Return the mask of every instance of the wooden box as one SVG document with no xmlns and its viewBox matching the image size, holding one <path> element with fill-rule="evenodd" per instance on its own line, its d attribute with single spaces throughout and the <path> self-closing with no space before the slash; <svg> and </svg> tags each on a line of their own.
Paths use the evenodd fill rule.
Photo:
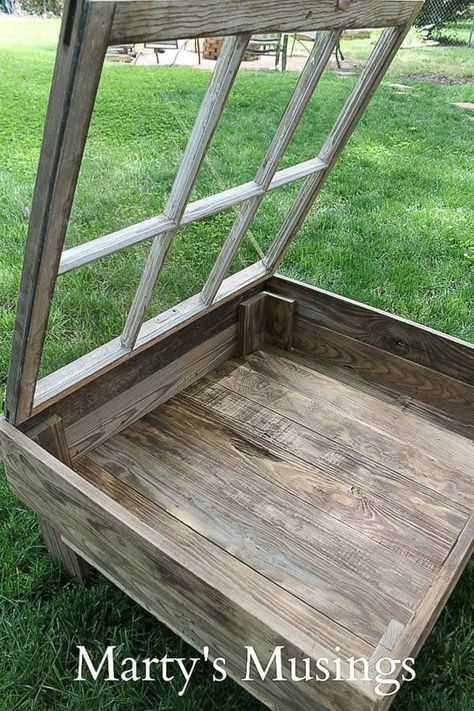
<svg viewBox="0 0 474 711">
<path fill-rule="evenodd" d="M 275 271 L 406 34 L 421 2 L 357 0 L 343 11 L 327 0 L 274 3 L 270 0 L 169 2 L 96 2 L 66 5 L 25 256 L 4 419 L 0 423 L 0 447 L 11 489 L 38 514 L 48 548 L 80 580 L 90 564 L 196 648 L 225 659 L 228 674 L 273 709 L 351 711 L 388 708 L 406 672 L 402 662 L 417 654 L 473 551 L 474 346 L 363 304 L 277 275 Z M 164 214 L 63 252 L 64 238 L 103 60 L 108 45 L 210 35 L 227 35 Z M 252 33 L 305 31 L 322 30 L 255 180 L 190 204 L 191 190 Z M 56 277 L 150 238 L 154 243 L 122 336 L 37 382 L 37 375 Z M 344 27 L 387 26 L 318 157 L 284 170 L 277 168 Z M 243 206 L 201 293 L 143 324 L 145 310 L 178 227 L 239 203 Z M 227 270 L 266 192 L 294 180 L 305 181 L 292 209 L 266 256 L 231 277 Z M 264 679 L 253 668 L 254 682 L 245 681 L 248 645 L 264 666 L 281 653 L 283 682 L 275 666 Z M 311 673 L 326 659 L 327 679 L 301 681 L 307 663 Z M 384 672 L 383 685 L 378 679 L 383 657 L 399 661 Z"/>
</svg>

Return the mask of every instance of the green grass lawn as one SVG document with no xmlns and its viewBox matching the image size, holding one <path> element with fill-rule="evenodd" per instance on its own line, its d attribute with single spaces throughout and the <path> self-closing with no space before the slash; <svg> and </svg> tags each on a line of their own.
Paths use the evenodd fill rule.
<svg viewBox="0 0 474 711">
<path fill-rule="evenodd" d="M 282 266 L 286 274 L 413 319 L 468 340 L 474 340 L 474 183 L 472 173 L 474 146 L 472 113 L 450 105 L 454 101 L 473 101 L 473 89 L 474 49 L 432 48 L 403 51 L 367 113 Z M 196 711 L 218 709 L 245 711 L 263 708 L 233 683 L 212 684 L 209 671 L 201 673 L 186 696 L 179 699 L 173 684 L 75 683 L 77 643 L 98 651 L 110 644 L 117 645 L 122 656 L 144 657 L 167 651 L 172 656 L 192 656 L 188 647 L 97 574 L 85 589 L 68 581 L 46 555 L 34 516 L 10 493 L 2 477 L 0 485 L 1 576 L 0 581 L 0 711 Z M 192 122 L 210 76 L 208 72 L 184 68 L 135 67 L 113 64 L 105 67 L 67 241 L 70 246 L 162 212 Z M 52 70 L 58 26 L 56 21 L 0 19 L 0 384 L 5 382 L 24 242 Z M 144 244 L 59 279 L 42 368 L 43 375 L 118 335 L 139 279 L 147 248 Z M 295 73 L 243 72 L 239 77 L 194 194 L 197 198 L 252 178 L 297 78 Z M 416 681 L 404 688 L 394 706 L 395 711 L 463 711 L 473 707 L 473 623 L 470 602 L 474 581 L 472 569 L 465 574 L 418 660 Z M 184 229 L 177 240 L 151 309 L 151 315 L 199 291 L 235 214 L 231 211 Z M 286 166 L 314 156 L 356 78 L 326 74 L 284 161 Z M 268 196 L 252 228 L 252 238 L 263 247 L 271 241 L 299 187 L 291 186 Z M 238 270 L 256 258 L 252 240 L 247 240 L 232 268 Z M 435 72 L 455 83 L 429 83 L 405 77 L 420 72 Z M 363 58 L 371 43 L 350 42 L 344 50 Z M 405 94 L 388 85 L 396 80 L 410 86 Z"/>
</svg>

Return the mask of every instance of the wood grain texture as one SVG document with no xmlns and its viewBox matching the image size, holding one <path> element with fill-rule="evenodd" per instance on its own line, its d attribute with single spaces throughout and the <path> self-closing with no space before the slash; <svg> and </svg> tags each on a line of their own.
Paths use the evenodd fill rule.
<svg viewBox="0 0 474 711">
<path fill-rule="evenodd" d="M 413 362 L 361 342 L 318 325 L 297 316 L 294 334 L 294 348 L 311 354 L 328 363 L 345 367 L 362 378 L 379 383 L 384 387 L 397 391 L 416 401 L 425 403 L 445 415 L 445 424 L 472 438 L 474 437 L 474 387 Z"/>
<path fill-rule="evenodd" d="M 374 679 L 377 674 L 377 663 L 384 658 L 388 658 L 397 659 L 393 654 L 394 648 L 399 641 L 400 637 L 406 627 L 397 620 L 391 620 L 386 629 L 372 655 L 369 661 L 369 669 L 370 677 Z"/>
<path fill-rule="evenodd" d="M 72 577 L 80 583 L 84 583 L 89 573 L 89 567 L 86 562 L 69 547 L 63 540 L 60 534 L 54 526 L 54 516 L 51 515 L 52 523 L 47 519 L 39 517 L 40 526 L 44 541 L 52 558 L 59 561 Z M 29 437 L 57 459 L 68 466 L 72 466 L 72 460 L 66 439 L 62 420 L 58 417 L 50 417 L 38 427 L 28 433 Z"/>
<path fill-rule="evenodd" d="M 44 420 L 37 426 L 28 431 L 28 437 L 39 444 L 40 446 L 62 462 L 68 466 L 72 466 L 72 460 L 71 455 L 66 438 L 62 419 L 55 415 Z"/>
<path fill-rule="evenodd" d="M 471 438 L 453 430 L 451 421 L 434 409 L 379 382 L 361 378 L 346 368 L 328 363 L 308 353 L 293 350 L 283 355 L 292 367 L 296 365 L 306 374 L 306 386 L 316 372 L 318 377 L 331 382 L 331 390 L 323 389 L 323 397 L 340 408 L 347 406 L 360 413 L 360 420 L 375 424 L 380 419 L 398 440 L 417 446 L 417 441 L 423 452 L 440 460 L 449 472 L 454 467 L 464 469 L 467 456 L 471 456 L 473 442 Z M 433 425 L 437 433 L 441 432 L 443 437 L 433 435 Z M 377 413 L 371 413 L 371 407 L 375 407 Z M 419 430 L 423 435 L 418 438 Z M 305 386 L 301 380 L 303 391 Z"/>
<path fill-rule="evenodd" d="M 348 533 L 344 526 L 269 483 L 248 469 L 232 470 L 228 466 L 225 449 L 220 442 L 210 458 L 211 447 L 204 445 L 201 452 L 199 438 L 193 439 L 177 426 L 176 419 L 168 416 L 169 410 L 165 405 L 165 418 L 148 416 L 120 436 L 96 449 L 91 455 L 102 467 L 119 476 L 195 530 L 326 616 L 342 625 L 375 646 L 386 628 L 388 611 L 398 609 L 404 620 L 410 618 L 409 607 L 429 585 L 430 575 L 409 566 L 413 573 L 409 586 L 402 570 L 401 560 L 353 530 Z M 373 581 L 377 569 L 387 557 L 393 565 L 386 580 Z"/>
<path fill-rule="evenodd" d="M 360 455 L 350 447 L 334 441 L 271 410 L 250 400 L 247 396 L 231 391 L 219 382 L 213 382 L 211 378 L 205 378 L 198 384 L 188 389 L 186 395 L 207 408 L 215 415 L 223 417 L 228 425 L 247 436 L 257 435 L 265 442 L 290 451 L 299 459 L 329 474 L 337 480 L 355 488 L 355 494 L 359 493 L 369 507 L 372 497 L 374 510 L 393 512 L 389 517 L 397 513 L 434 538 L 451 546 L 469 514 L 468 510 L 451 505 L 449 500 L 415 481 L 410 481 L 394 470 Z M 376 502 L 381 499 L 386 504 L 378 509 Z M 408 504 L 406 494 L 408 485 L 410 489 L 410 500 Z"/>
<path fill-rule="evenodd" d="M 259 653 L 269 655 L 275 644 L 283 644 L 290 654 L 331 657 L 335 639 L 339 641 L 343 655 L 368 655 L 371 648 L 361 640 L 307 606 L 183 524 L 90 461 L 82 463 L 80 476 L 57 461 L 6 422 L 0 422 L 0 442 L 10 483 L 14 491 L 29 505 L 41 514 L 54 510 L 58 529 L 66 540 L 71 539 L 79 552 L 85 552 L 89 560 L 183 638 L 199 649 L 209 645 L 225 654 L 233 676 L 243 678 L 242 646 L 253 640 Z M 337 708 L 348 701 L 356 711 L 365 711 L 368 703 L 376 701 L 369 685 L 359 681 L 344 683 L 338 682 L 321 685 L 253 684 L 245 687 L 269 704 L 280 703 L 282 708 L 304 711 L 319 703 Z"/>
<path fill-rule="evenodd" d="M 430 573 L 438 569 L 449 549 L 450 543 L 439 539 L 433 532 L 437 520 L 432 520 L 430 529 L 426 532 L 418 524 L 417 515 L 406 506 L 397 507 L 398 500 L 370 491 L 370 481 L 363 487 L 350 485 L 350 471 L 346 480 L 338 478 L 322 464 L 317 466 L 300 459 L 297 454 L 263 437 L 257 432 L 250 432 L 232 423 L 196 402 L 183 401 L 179 398 L 169 404 L 168 413 L 172 406 L 180 408 L 198 425 L 204 449 L 219 444 L 223 449 L 222 438 L 227 437 L 226 449 L 227 466 L 241 472 L 244 479 L 247 471 L 252 471 L 297 498 L 316 508 L 315 519 L 332 517 L 347 527 L 369 538 L 400 557 L 404 562 L 408 561 Z"/>
<path fill-rule="evenodd" d="M 112 4 L 79 3 L 75 9 L 70 30 L 66 20 L 69 12 L 66 8 L 62 25 L 31 212 L 17 310 L 6 398 L 6 414 L 11 423 L 20 423 L 30 416 L 57 273 L 85 143 L 113 18 L 114 8 Z"/>
<path fill-rule="evenodd" d="M 250 299 L 241 303 L 239 309 L 239 322 L 238 351 L 241 355 L 246 356 L 254 351 L 263 347 L 265 339 L 266 301 L 266 295 L 261 292 Z"/>
<path fill-rule="evenodd" d="M 345 11 L 338 10 L 335 0 L 300 0 L 296 3 L 292 0 L 280 0 L 277 5 L 271 0 L 171 0 L 138 0 L 134 2 L 120 1 L 115 3 L 116 9 L 112 35 L 112 43 L 159 41 L 168 39 L 233 34 L 240 32 L 265 33 L 270 32 L 293 32 L 299 30 L 326 30 L 352 28 L 399 26 L 411 21 L 424 2 L 409 0 L 357 0 Z"/>
<path fill-rule="evenodd" d="M 235 323 L 197 346 L 186 351 L 160 368 L 156 360 L 154 373 L 138 381 L 116 396 L 107 398 L 100 406 L 72 423 L 67 430 L 67 440 L 73 457 L 80 456 L 140 418 L 214 368 L 220 363 L 235 354 L 237 350 L 237 328 Z"/>
<path fill-rule="evenodd" d="M 252 482 L 257 475 L 269 483 L 268 489 L 271 493 L 274 486 L 278 487 L 298 511 L 307 512 L 308 518 L 313 518 L 314 535 L 326 538 L 331 531 L 329 543 L 319 541 L 320 551 L 330 551 L 332 542 L 338 540 L 340 547 L 338 555 L 342 556 L 345 544 L 341 542 L 341 535 L 368 552 L 370 550 L 375 558 L 379 555 L 387 556 L 394 566 L 393 581 L 396 590 L 397 568 L 402 562 L 392 554 L 400 555 L 411 570 L 412 591 L 421 589 L 427 580 L 426 573 L 420 573 L 417 566 L 431 572 L 437 569 L 449 549 L 449 543 L 440 543 L 433 534 L 425 536 L 404 515 L 388 514 L 380 500 L 381 514 L 376 507 L 372 513 L 361 502 L 362 492 L 356 491 L 331 477 L 330 473 L 301 461 L 291 448 L 284 449 L 266 441 L 256 433 L 246 432 L 244 427 L 234 426 L 206 408 L 187 400 L 182 396 L 175 399 L 165 407 L 150 415 L 150 420 L 158 427 L 164 427 L 169 439 L 182 437 L 181 430 L 172 422 L 177 422 L 180 411 L 185 412 L 199 433 L 203 450 L 211 462 L 217 456 L 216 452 L 220 452 L 220 466 L 240 473 L 242 480 Z M 358 556 L 353 554 L 354 566 L 347 564 L 350 570 L 362 572 L 364 561 L 359 569 Z M 390 552 L 373 545 L 373 541 L 387 548 Z M 407 591 L 402 592 L 401 598 L 405 600 L 405 592 L 410 595 L 408 583 Z M 308 505 L 318 510 L 311 514 Z M 316 533 L 321 525 L 325 532 Z"/>
<path fill-rule="evenodd" d="M 465 438 L 445 432 L 404 410 L 398 411 L 393 404 L 386 404 L 371 396 L 366 396 L 354 387 L 324 376 L 292 359 L 292 354 L 286 357 L 266 352 L 251 354 L 244 363 L 232 361 L 223 364 L 216 372 L 220 383 L 245 394 L 255 402 L 268 406 L 300 424 L 309 426 L 323 435 L 345 444 L 366 457 L 387 466 L 437 492 L 467 511 L 474 507 L 474 493 L 471 489 L 471 464 L 474 460 L 474 444 Z"/>
<path fill-rule="evenodd" d="M 467 561 L 472 545 L 472 524 L 467 503 L 472 495 L 472 442 L 401 409 L 396 399 L 380 399 L 354 386 L 363 382 L 356 378 L 351 384 L 333 379 L 340 368 L 315 370 L 312 356 L 275 350 L 225 362 L 186 390 L 74 462 L 80 477 L 6 423 L 0 421 L 0 444 L 12 489 L 43 517 L 54 512 L 55 527 L 68 547 L 94 564 L 125 591 L 199 649 L 210 642 L 228 657 L 231 675 L 239 677 L 239 647 L 249 635 L 263 654 L 280 642 L 297 655 L 330 656 L 337 643 L 343 657 L 364 656 L 373 663 L 389 649 L 391 655 L 404 658 L 419 648 Z M 290 709 L 372 709 L 386 708 L 377 698 L 372 682 L 297 685 L 285 684 L 283 697 L 275 684 L 249 689 L 266 703 Z M 450 476 L 460 467 L 456 489 L 445 488 L 441 469 L 452 458 Z M 307 360 L 309 368 L 294 359 Z"/>
<path fill-rule="evenodd" d="M 474 386 L 474 345 L 422 325 L 344 297 L 278 275 L 269 281 L 266 288 L 270 291 L 297 300 L 299 315 L 306 320 L 401 357 Z"/>
<path fill-rule="evenodd" d="M 59 562 L 68 573 L 72 577 L 79 583 L 84 584 L 90 572 L 90 567 L 86 561 L 67 544 L 60 533 L 45 517 L 38 516 L 41 533 L 45 544 L 51 557 Z"/>
<path fill-rule="evenodd" d="M 132 354 L 122 346 L 120 338 L 116 338 L 39 381 L 35 397 L 33 415 L 38 415 L 57 406 L 76 392 L 74 403 L 81 400 L 87 403 L 89 396 L 96 402 L 105 396 L 100 383 L 101 378 L 110 372 L 106 382 L 116 392 L 118 387 L 122 388 L 124 380 L 134 383 L 135 365 L 143 362 L 141 354 L 159 353 L 154 348 L 165 341 L 172 348 L 174 343 L 179 350 L 183 343 L 185 337 L 192 339 L 193 330 L 203 338 L 203 332 L 207 329 L 219 328 L 219 319 L 224 312 L 217 310 L 230 302 L 230 308 L 236 308 L 242 299 L 253 295 L 253 289 L 265 281 L 268 275 L 261 263 L 257 263 L 226 279 L 215 303 L 210 309 L 204 308 L 198 297 L 192 297 L 145 323 L 138 343 Z M 57 411 L 65 420 L 65 424 L 76 417 L 76 412 L 71 409 L 69 417 L 61 404 L 61 412 Z M 98 391 L 95 395 L 93 383 L 96 383 Z M 175 340 L 167 340 L 174 336 Z M 147 361 L 147 354 L 143 358 Z"/>
<path fill-rule="evenodd" d="M 98 373 L 81 386 L 70 391 L 59 391 L 57 397 L 34 418 L 30 421 L 32 426 L 41 422 L 52 413 L 62 416 L 66 428 L 82 419 L 102 406 L 106 406 L 112 400 L 151 377 L 156 373 L 184 357 L 189 352 L 232 327 L 236 328 L 239 304 L 242 296 L 223 305 L 214 312 L 206 315 L 176 332 L 158 340 L 148 348 L 120 362 L 113 368 Z M 131 393 L 130 405 L 133 405 L 133 394 Z"/>
<path fill-rule="evenodd" d="M 283 350 L 290 351 L 293 346 L 293 337 L 296 312 L 296 300 L 276 295 L 270 292 L 266 292 L 266 327 L 265 340 L 267 344 L 271 344 Z"/>
<path fill-rule="evenodd" d="M 394 658 L 416 657 L 421 648 L 434 626 L 441 612 L 474 552 L 474 512 L 461 531 L 455 544 L 427 594 L 423 599 L 407 625 L 392 648 L 392 653 Z M 386 711 L 392 703 L 392 699 L 385 699 L 377 706 L 382 711 Z"/>
</svg>

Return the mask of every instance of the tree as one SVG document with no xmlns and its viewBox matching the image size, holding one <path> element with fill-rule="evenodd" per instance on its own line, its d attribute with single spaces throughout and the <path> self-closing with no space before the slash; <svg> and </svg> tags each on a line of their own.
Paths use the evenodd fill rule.
<svg viewBox="0 0 474 711">
<path fill-rule="evenodd" d="M 449 23 L 457 20 L 463 16 L 467 16 L 470 10 L 473 6 L 472 0 L 427 0 L 416 20 L 416 25 L 427 30 L 428 36 L 439 35 L 441 30 Z"/>
</svg>

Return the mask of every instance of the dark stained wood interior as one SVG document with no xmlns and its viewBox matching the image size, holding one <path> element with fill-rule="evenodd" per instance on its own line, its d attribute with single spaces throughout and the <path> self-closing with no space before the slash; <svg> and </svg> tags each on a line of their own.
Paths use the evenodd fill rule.
<svg viewBox="0 0 474 711">
<path fill-rule="evenodd" d="M 474 496 L 472 485 L 473 442 L 417 413 L 375 388 L 342 378 L 314 356 L 268 348 L 245 357 L 228 360 L 187 389 L 75 462 L 74 469 L 99 488 L 114 479 L 167 513 L 171 525 L 177 520 L 226 554 L 259 574 L 270 595 L 277 588 L 293 596 L 295 602 L 333 626 L 333 640 L 340 640 L 355 654 L 367 649 L 374 653 L 393 620 L 404 631 L 439 576 L 463 529 L 469 524 Z"/>
</svg>

